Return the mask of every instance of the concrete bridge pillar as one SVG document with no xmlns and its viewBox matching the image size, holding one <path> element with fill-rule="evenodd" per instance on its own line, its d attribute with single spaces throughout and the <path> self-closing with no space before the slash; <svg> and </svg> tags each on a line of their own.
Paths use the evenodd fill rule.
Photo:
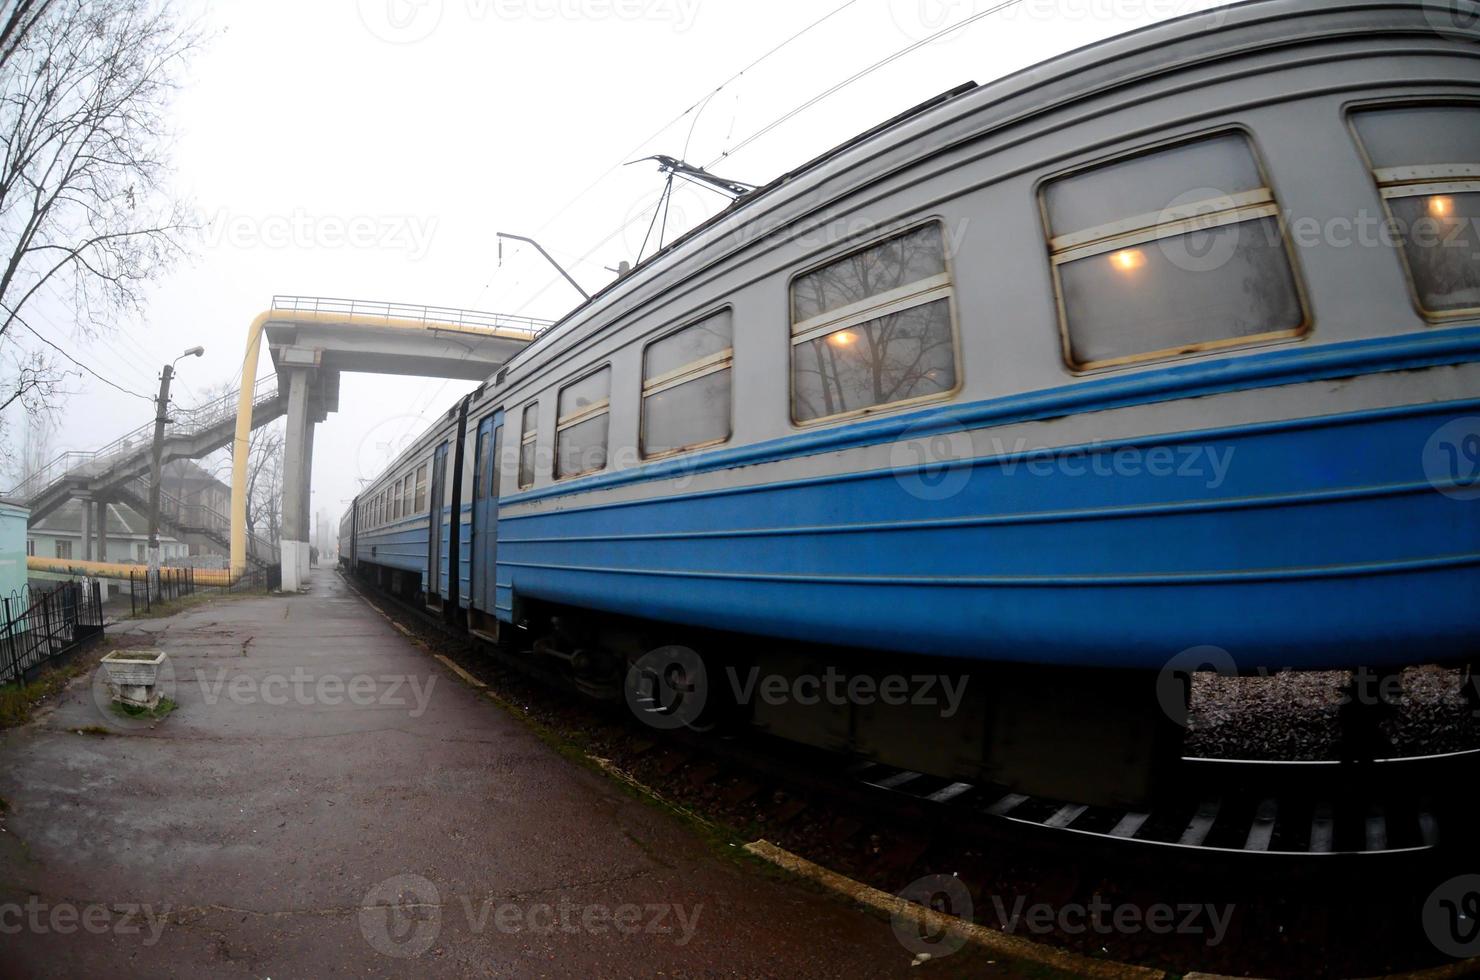
<svg viewBox="0 0 1480 980">
<path fill-rule="evenodd" d="M 311 413 L 305 424 L 302 455 L 303 474 L 300 495 L 297 502 L 299 510 L 299 526 L 302 532 L 303 545 L 300 549 L 299 562 L 300 584 L 307 584 L 311 571 L 312 526 L 311 519 L 311 483 L 314 439 L 316 428 L 314 417 Z"/>
<path fill-rule="evenodd" d="M 313 422 L 310 415 L 309 397 L 310 371 L 305 368 L 290 368 L 284 464 L 284 479 L 281 506 L 283 525 L 281 547 L 282 590 L 286 592 L 295 591 L 307 586 L 308 570 L 308 531 L 304 523 L 305 509 L 303 502 L 308 494 L 308 485 L 311 473 L 311 443 Z"/>
<path fill-rule="evenodd" d="M 90 497 L 80 494 L 78 498 L 81 510 L 80 537 L 80 553 L 77 557 L 84 561 L 93 561 L 93 531 L 92 524 L 94 513 L 94 502 Z"/>
<path fill-rule="evenodd" d="M 97 544 L 97 560 L 107 562 L 107 532 L 108 502 L 99 498 L 94 504 L 96 512 L 95 521 Z"/>
</svg>

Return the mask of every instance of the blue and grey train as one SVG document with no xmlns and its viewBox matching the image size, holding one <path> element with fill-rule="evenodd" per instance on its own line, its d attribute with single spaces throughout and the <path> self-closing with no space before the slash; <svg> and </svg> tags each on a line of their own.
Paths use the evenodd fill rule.
<svg viewBox="0 0 1480 980">
<path fill-rule="evenodd" d="M 447 611 L 478 633 L 566 658 L 596 688 L 653 648 L 684 644 L 705 660 L 796 673 L 824 663 L 873 671 L 945 664 L 989 678 L 955 716 L 752 704 L 748 720 L 779 735 L 907 761 L 918 770 L 1030 784 L 1071 756 L 1096 774 L 1138 755 L 1151 678 L 1185 650 L 1217 648 L 1241 671 L 1470 662 L 1480 629 L 1480 28 L 1448 19 L 1460 8 L 1395 0 L 1260 0 L 1181 18 L 1086 48 L 986 85 L 966 85 L 918 106 L 758 189 L 607 286 L 458 404 L 358 497 L 341 530 L 341 554 L 355 571 Z"/>
</svg>

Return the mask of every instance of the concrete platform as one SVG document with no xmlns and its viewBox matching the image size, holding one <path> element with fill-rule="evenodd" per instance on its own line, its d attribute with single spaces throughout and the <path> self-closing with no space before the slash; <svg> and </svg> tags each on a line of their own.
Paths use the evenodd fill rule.
<svg viewBox="0 0 1480 980">
<path fill-rule="evenodd" d="M 8 806 L 0 841 L 0 974 L 7 976 L 845 976 L 955 974 L 942 959 L 918 971 L 888 925 L 827 896 L 721 855 L 687 825 L 563 757 L 415 647 L 327 571 L 308 596 L 221 599 L 168 619 L 128 623 L 171 654 L 177 711 L 154 728 L 123 721 L 95 704 L 90 677 L 72 684 L 54 711 L 0 738 L 0 796 Z M 78 734 L 101 725 L 117 734 Z"/>
</svg>

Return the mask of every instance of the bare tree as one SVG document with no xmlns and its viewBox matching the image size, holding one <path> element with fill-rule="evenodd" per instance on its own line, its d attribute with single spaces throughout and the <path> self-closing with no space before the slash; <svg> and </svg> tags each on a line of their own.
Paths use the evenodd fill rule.
<svg viewBox="0 0 1480 980">
<path fill-rule="evenodd" d="M 284 472 L 285 434 L 282 426 L 272 424 L 263 426 L 253 431 L 249 445 L 249 455 L 246 522 L 249 544 L 257 538 L 257 526 L 265 523 L 266 541 L 275 553 L 280 543 L 282 491 Z"/>
<path fill-rule="evenodd" d="M 20 456 L 21 471 L 19 475 L 22 483 L 38 472 L 51 460 L 53 439 L 56 430 L 55 419 L 49 414 L 44 412 L 28 415 L 22 452 Z"/>
<path fill-rule="evenodd" d="M 24 311 L 47 287 L 69 305 L 78 329 L 85 337 L 113 327 L 120 316 L 141 309 L 144 284 L 158 276 L 182 251 L 184 236 L 193 227 L 187 210 L 169 191 L 167 108 L 185 58 L 200 44 L 199 30 L 181 24 L 167 0 L 0 0 L 0 263 L 0 352 L 17 346 L 17 331 L 34 333 Z M 19 400 L 30 414 L 50 401 L 62 372 L 55 362 L 42 361 L 0 385 L 0 410 Z"/>
<path fill-rule="evenodd" d="M 23 40 L 28 37 L 48 8 L 54 4 L 56 0 L 3 0 L 0 4 L 0 68 L 4 65 Z"/>
</svg>

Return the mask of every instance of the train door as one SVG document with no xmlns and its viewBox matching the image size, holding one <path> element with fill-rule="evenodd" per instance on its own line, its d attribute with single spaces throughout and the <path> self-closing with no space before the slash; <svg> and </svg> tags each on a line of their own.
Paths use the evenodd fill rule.
<svg viewBox="0 0 1480 980">
<path fill-rule="evenodd" d="M 428 568 L 427 599 L 430 604 L 440 605 L 444 582 L 444 559 L 443 536 L 447 525 L 443 516 L 448 449 L 448 443 L 444 442 L 436 448 L 432 466 L 430 496 L 430 523 L 428 541 L 429 553 Z"/>
<path fill-rule="evenodd" d="M 473 566 L 470 604 L 491 620 L 495 606 L 496 556 L 498 498 L 498 463 L 502 441 L 503 413 L 499 411 L 480 421 L 478 430 L 472 551 Z"/>
</svg>

